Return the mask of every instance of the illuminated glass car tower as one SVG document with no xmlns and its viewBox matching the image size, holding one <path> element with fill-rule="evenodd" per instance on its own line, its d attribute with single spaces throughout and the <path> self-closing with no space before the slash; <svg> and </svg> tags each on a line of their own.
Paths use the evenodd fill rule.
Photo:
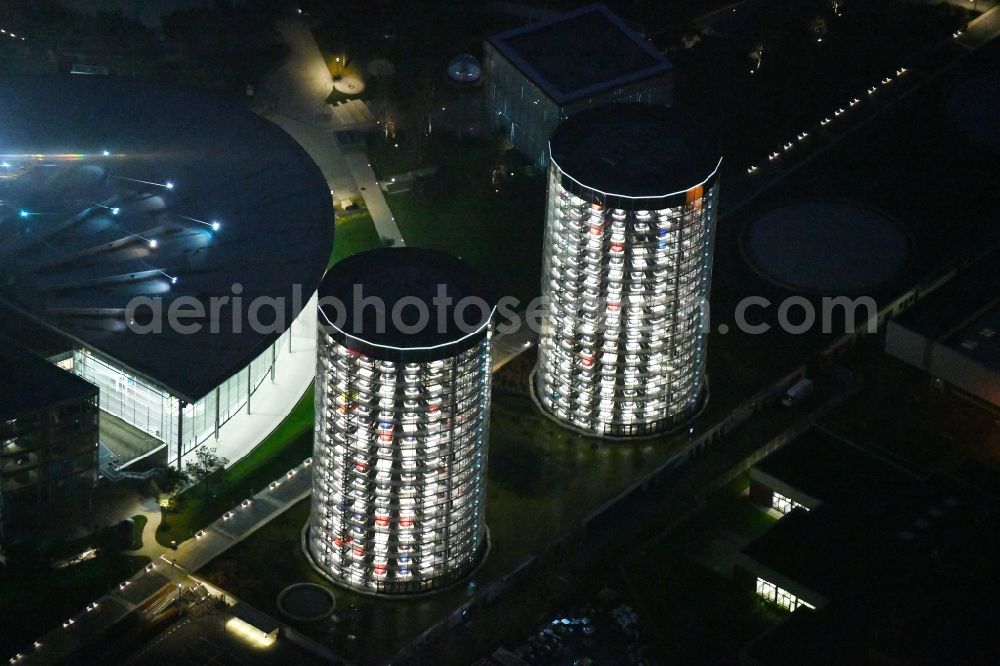
<svg viewBox="0 0 1000 666">
<path fill-rule="evenodd" d="M 705 317 L 711 278 L 720 158 L 717 144 L 692 127 L 677 110 L 656 105 L 620 104 L 586 110 L 561 123 L 551 138 L 542 291 L 550 308 L 542 330 L 533 389 L 541 408 L 560 422 L 586 433 L 604 437 L 629 437 L 670 429 L 695 413 L 704 399 Z"/>
<path fill-rule="evenodd" d="M 479 277 L 461 261 L 440 252 L 410 248 L 365 251 L 335 265 L 320 287 L 313 495 L 307 550 L 315 566 L 328 578 L 361 592 L 391 595 L 418 593 L 441 588 L 462 578 L 479 564 L 488 548 L 484 509 L 492 360 L 491 329 L 496 303 Z"/>
</svg>

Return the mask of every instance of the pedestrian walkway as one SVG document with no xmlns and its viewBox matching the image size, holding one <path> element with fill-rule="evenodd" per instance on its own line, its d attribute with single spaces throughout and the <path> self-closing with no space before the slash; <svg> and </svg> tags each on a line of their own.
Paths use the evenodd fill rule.
<svg viewBox="0 0 1000 666">
<path fill-rule="evenodd" d="M 405 242 L 369 162 L 368 157 L 365 153 L 348 153 L 344 157 L 365 201 L 367 209 L 373 220 L 380 239 L 384 244 L 392 246 L 405 246 Z"/>
<path fill-rule="evenodd" d="M 249 453 L 268 437 L 291 412 L 314 379 L 316 366 L 317 322 L 317 295 L 313 294 L 296 320 L 291 324 L 288 346 L 278 350 L 273 378 L 264 380 L 249 399 L 248 404 L 221 426 L 218 439 L 214 441 L 217 454 L 227 459 L 230 467 Z"/>
<path fill-rule="evenodd" d="M 377 121 L 364 101 L 355 99 L 331 106 L 336 131 L 351 129 L 360 130 L 374 128 Z"/>
<path fill-rule="evenodd" d="M 972 50 L 982 47 L 988 42 L 1000 35 L 1000 5 L 996 5 L 969 23 L 968 28 L 956 38 L 957 43 Z"/>
<path fill-rule="evenodd" d="M 358 189 L 342 153 L 334 138 L 332 131 L 316 124 L 308 123 L 294 117 L 273 110 L 264 113 L 263 117 L 279 126 L 295 140 L 307 152 L 323 173 L 333 197 L 337 200 L 351 199 L 358 195 Z"/>
<path fill-rule="evenodd" d="M 327 66 L 308 26 L 300 21 L 279 21 L 278 30 L 291 51 L 287 62 L 265 81 L 266 94 L 275 99 L 275 107 L 263 115 L 279 125 L 299 143 L 320 167 L 336 200 L 351 199 L 358 194 L 363 198 L 381 241 L 388 246 L 401 246 L 405 243 L 365 153 L 343 153 L 333 137 L 333 131 L 359 128 L 374 121 L 372 115 L 364 103 L 356 100 L 334 107 L 332 113 L 326 100 L 332 88 L 332 81 Z"/>
<path fill-rule="evenodd" d="M 149 543 L 156 544 L 154 527 L 144 530 L 143 554 L 158 555 L 144 569 L 118 585 L 114 591 L 96 600 L 38 640 L 34 647 L 12 662 L 19 664 L 46 664 L 67 662 L 76 651 L 93 639 L 103 634 L 128 615 L 158 595 L 166 585 L 175 585 L 186 580 L 188 573 L 194 572 L 308 496 L 311 491 L 311 458 L 274 481 L 264 490 L 243 502 L 240 507 L 228 512 L 174 550 L 152 547 L 147 551 L 146 532 L 152 529 Z"/>
<path fill-rule="evenodd" d="M 285 20 L 277 22 L 276 29 L 289 51 L 282 65 L 263 81 L 262 87 L 264 95 L 272 100 L 280 113 L 307 122 L 329 122 L 330 110 L 326 100 L 333 90 L 332 77 L 308 25 L 301 20 Z"/>
<path fill-rule="evenodd" d="M 167 549 L 156 540 L 156 532 L 162 521 L 162 512 L 156 498 L 150 497 L 145 497 L 140 500 L 140 505 L 135 514 L 143 516 L 147 519 L 141 537 L 143 545 L 138 549 L 127 553 L 135 556 L 144 556 L 154 560 L 162 556 Z"/>
</svg>

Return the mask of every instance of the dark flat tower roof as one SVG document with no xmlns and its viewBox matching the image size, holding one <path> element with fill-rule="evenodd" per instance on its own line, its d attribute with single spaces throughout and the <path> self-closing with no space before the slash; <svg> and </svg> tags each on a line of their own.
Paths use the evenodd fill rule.
<svg viewBox="0 0 1000 666">
<path fill-rule="evenodd" d="M 98 388 L 86 381 L 57 367 L 43 358 L 5 339 L 0 338 L 0 419 L 13 418 L 72 401 L 89 399 L 97 396 Z"/>
<path fill-rule="evenodd" d="M 700 184 L 707 185 L 717 174 L 721 159 L 718 143 L 676 109 L 657 105 L 629 103 L 604 105 L 583 110 L 561 123 L 554 132 L 550 142 L 551 159 L 564 174 L 583 187 L 610 195 L 632 198 L 659 198 L 680 194 Z"/>
<path fill-rule="evenodd" d="M 339 343 L 367 356 L 388 361 L 426 361 L 452 357 L 477 345 L 487 333 L 489 320 L 497 302 L 493 292 L 484 279 L 466 263 L 444 252 L 417 248 L 382 248 L 356 254 L 338 263 L 329 271 L 319 290 L 321 315 L 320 322 Z M 427 324 L 419 327 L 418 304 L 428 313 Z M 361 305 L 377 300 L 385 306 L 380 310 L 373 305 Z M 400 316 L 393 317 L 392 312 L 397 306 Z M 436 298 L 442 292 L 448 300 Z"/>
<path fill-rule="evenodd" d="M 319 169 L 298 144 L 281 129 L 237 104 L 158 83 L 93 76 L 12 77 L 0 83 L 0 318 L 4 307 L 17 309 L 185 401 L 196 402 L 265 351 L 289 325 L 295 285 L 300 285 L 303 301 L 315 291 L 327 266 L 333 237 L 334 216 L 329 188 Z M 235 284 L 240 284 L 242 330 L 233 324 L 233 301 L 221 311 L 218 333 L 212 333 L 205 319 L 200 333 L 186 334 L 164 325 L 163 333 L 139 335 L 128 328 L 125 308 L 134 297 L 161 297 L 164 312 L 181 297 L 193 297 L 208 307 L 211 297 L 233 297 Z M 246 324 L 251 300 L 258 296 L 287 299 L 286 318 L 279 330 L 255 332 Z M 273 319 L 266 307 L 260 318 L 265 325 Z"/>
<path fill-rule="evenodd" d="M 491 37 L 487 41 L 553 100 L 560 105 L 613 88 L 667 73 L 673 69 L 670 61 L 644 38 L 630 28 L 603 4 L 594 4 Z"/>
</svg>

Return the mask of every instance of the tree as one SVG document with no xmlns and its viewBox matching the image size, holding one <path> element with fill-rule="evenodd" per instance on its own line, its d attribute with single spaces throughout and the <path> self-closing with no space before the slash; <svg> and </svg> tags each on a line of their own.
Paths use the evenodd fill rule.
<svg viewBox="0 0 1000 666">
<path fill-rule="evenodd" d="M 225 458 L 218 455 L 216 447 L 209 447 L 203 445 L 196 450 L 194 462 L 188 462 L 185 470 L 196 484 L 203 482 L 216 475 L 220 477 L 229 461 Z"/>
</svg>

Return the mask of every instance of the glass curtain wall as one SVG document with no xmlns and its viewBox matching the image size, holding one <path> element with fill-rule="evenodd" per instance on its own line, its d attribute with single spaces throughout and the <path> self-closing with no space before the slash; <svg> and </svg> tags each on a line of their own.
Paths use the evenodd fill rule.
<svg viewBox="0 0 1000 666">
<path fill-rule="evenodd" d="M 491 369 L 491 341 L 487 335 L 478 346 L 449 359 L 419 362 L 392 362 L 372 359 L 346 348 L 321 331 L 317 377 L 316 432 L 313 505 L 308 546 L 317 565 L 330 577 L 360 591 L 390 594 L 419 592 L 440 588 L 464 576 L 481 559 L 486 543 L 484 510 Z"/>
<path fill-rule="evenodd" d="M 74 354 L 73 372 L 100 387 L 100 409 L 168 444 L 168 461 L 176 465 L 177 453 L 180 400 L 138 377 L 124 371 L 87 350 L 77 350 Z M 252 395 L 272 375 L 272 368 L 288 351 L 288 340 L 292 332 L 288 330 L 245 368 L 195 403 L 184 406 L 182 428 L 180 435 L 185 456 L 214 435 L 219 428 L 246 407 L 249 395 L 252 403 Z"/>
<path fill-rule="evenodd" d="M 541 337 L 536 379 L 537 396 L 544 409 L 572 426 L 597 435 L 624 436 L 655 432 L 683 420 L 697 407 L 702 393 L 706 352 L 704 322 L 711 277 L 717 185 L 705 191 L 699 186 L 684 193 L 667 207 L 654 208 L 664 202 L 617 197 L 611 206 L 603 193 L 591 192 L 584 199 L 563 187 L 561 171 L 553 164 L 550 174 L 542 289 L 550 312 Z"/>
<path fill-rule="evenodd" d="M 269 381 L 272 374 L 272 368 L 288 351 L 288 339 L 291 334 L 290 328 L 272 345 L 256 358 L 244 369 L 231 377 L 216 389 L 197 402 L 184 407 L 182 436 L 184 457 L 198 446 L 216 434 L 216 416 L 219 428 L 246 407 L 249 395 L 252 410 L 252 396 L 265 381 Z M 171 461 L 176 460 L 176 436 L 170 441 Z"/>
<path fill-rule="evenodd" d="M 76 350 L 74 354 L 73 373 L 98 386 L 100 393 L 100 406 L 101 410 L 162 441 L 167 441 L 174 435 L 177 422 L 175 400 L 169 394 L 138 377 L 131 375 L 87 350 Z"/>
</svg>

